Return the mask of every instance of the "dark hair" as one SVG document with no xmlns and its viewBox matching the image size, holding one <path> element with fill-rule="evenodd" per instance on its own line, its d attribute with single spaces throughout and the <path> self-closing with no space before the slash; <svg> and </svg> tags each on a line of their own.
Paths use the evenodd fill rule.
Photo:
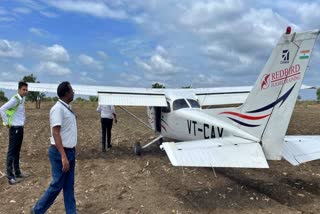
<svg viewBox="0 0 320 214">
<path fill-rule="evenodd" d="M 57 93 L 59 98 L 61 98 L 65 96 L 68 91 L 69 93 L 70 87 L 69 88 L 70 84 L 68 81 L 63 81 L 65 82 L 60 83 L 57 89 Z"/>
<path fill-rule="evenodd" d="M 28 87 L 28 84 L 26 82 L 22 81 L 20 81 L 18 85 L 19 90 L 20 89 L 24 86 Z"/>
</svg>

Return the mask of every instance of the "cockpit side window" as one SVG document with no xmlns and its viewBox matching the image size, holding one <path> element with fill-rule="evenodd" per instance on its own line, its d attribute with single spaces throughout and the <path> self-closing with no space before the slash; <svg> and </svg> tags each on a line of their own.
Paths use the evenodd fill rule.
<svg viewBox="0 0 320 214">
<path fill-rule="evenodd" d="M 163 113 L 170 113 L 171 109 L 170 107 L 170 103 L 168 101 L 167 103 L 167 107 L 162 107 L 161 110 Z"/>
<path fill-rule="evenodd" d="M 199 103 L 195 100 L 191 99 L 187 99 L 192 108 L 200 108 L 200 107 Z"/>
<path fill-rule="evenodd" d="M 173 109 L 174 111 L 180 109 L 185 108 L 189 108 L 189 106 L 185 99 L 178 99 L 174 101 L 173 104 Z"/>
</svg>

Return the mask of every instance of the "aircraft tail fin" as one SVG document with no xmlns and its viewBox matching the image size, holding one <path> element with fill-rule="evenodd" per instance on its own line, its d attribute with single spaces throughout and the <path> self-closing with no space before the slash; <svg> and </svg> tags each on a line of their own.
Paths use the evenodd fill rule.
<svg viewBox="0 0 320 214">
<path fill-rule="evenodd" d="M 307 32 L 290 34 L 290 32 L 283 34 L 273 51 L 245 102 L 236 112 L 221 112 L 236 124 L 239 128 L 260 139 L 267 159 L 272 160 L 277 160 L 282 158 L 282 143 L 286 133 L 295 104 L 310 58 L 315 42 L 319 34 L 319 29 Z"/>
</svg>

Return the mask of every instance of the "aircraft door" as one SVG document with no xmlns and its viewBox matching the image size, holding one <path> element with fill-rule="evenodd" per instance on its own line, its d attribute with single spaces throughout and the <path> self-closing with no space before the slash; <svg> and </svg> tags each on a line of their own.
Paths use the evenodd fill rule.
<svg viewBox="0 0 320 214">
<path fill-rule="evenodd" d="M 153 130 L 154 130 L 161 133 L 161 107 L 147 107 L 147 109 L 148 121 Z"/>
<path fill-rule="evenodd" d="M 156 131 L 161 133 L 161 107 L 154 107 L 155 109 L 155 125 Z"/>
<path fill-rule="evenodd" d="M 150 125 L 153 130 L 156 130 L 155 119 L 155 111 L 154 107 L 147 107 L 147 111 L 148 121 Z"/>
</svg>

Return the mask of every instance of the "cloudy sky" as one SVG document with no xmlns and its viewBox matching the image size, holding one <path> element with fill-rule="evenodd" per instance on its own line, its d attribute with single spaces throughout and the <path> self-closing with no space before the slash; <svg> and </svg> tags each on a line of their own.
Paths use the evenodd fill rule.
<svg viewBox="0 0 320 214">
<path fill-rule="evenodd" d="M 289 24 L 295 32 L 320 28 L 320 3 L 316 1 L 281 0 L 283 1 L 218 0 L 91 0 L 0 0 L 0 81 L 19 81 L 23 76 L 33 73 L 41 83 L 57 83 L 68 79 L 71 83 L 99 85 L 120 86 L 150 87 L 153 82 L 160 82 L 169 87 L 178 87 L 190 85 L 194 87 L 208 87 L 253 85 L 276 42 Z M 304 84 L 319 86 L 320 69 L 320 45 L 318 41 L 310 64 L 310 68 L 304 80 Z"/>
</svg>

